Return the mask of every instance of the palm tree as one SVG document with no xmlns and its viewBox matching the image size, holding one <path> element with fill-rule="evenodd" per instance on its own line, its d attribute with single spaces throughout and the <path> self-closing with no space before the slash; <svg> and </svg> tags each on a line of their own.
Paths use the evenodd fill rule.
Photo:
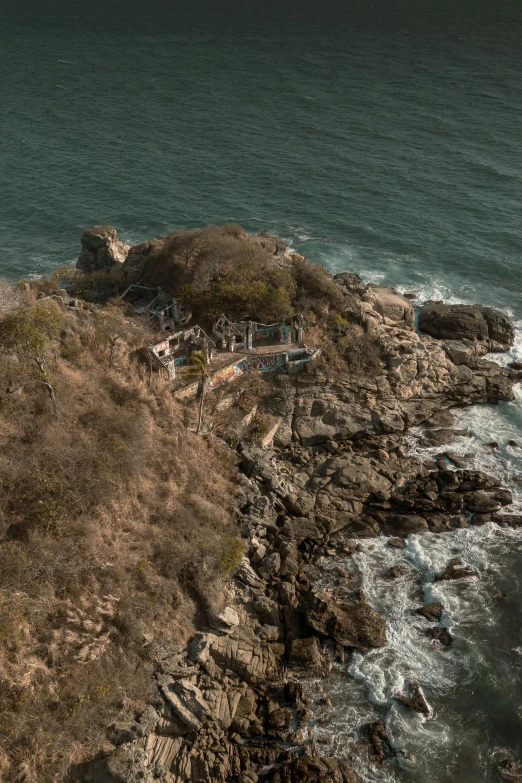
<svg viewBox="0 0 522 783">
<path fill-rule="evenodd" d="M 198 351 L 194 351 L 191 356 L 189 362 L 189 366 L 186 371 L 188 376 L 199 379 L 199 386 L 200 400 L 197 430 L 198 434 L 201 429 L 203 411 L 204 397 L 208 380 L 210 375 L 208 365 L 207 351 L 204 349 Z"/>
</svg>

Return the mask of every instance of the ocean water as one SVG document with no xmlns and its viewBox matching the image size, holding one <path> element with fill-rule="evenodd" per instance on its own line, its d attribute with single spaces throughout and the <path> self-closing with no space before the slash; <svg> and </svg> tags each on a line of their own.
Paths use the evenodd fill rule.
<svg viewBox="0 0 522 783">
<path fill-rule="evenodd" d="M 0 273 L 13 278 L 40 274 L 77 258 L 82 229 L 96 223 L 113 223 L 127 242 L 140 241 L 182 227 L 237 221 L 253 232 L 264 228 L 280 234 L 298 250 L 335 271 L 354 270 L 367 279 L 416 293 L 418 303 L 430 298 L 491 304 L 511 314 L 519 328 L 513 352 L 496 360 L 522 359 L 522 232 L 521 215 L 522 185 L 522 3 L 518 0 L 167 0 L 95 0 L 82 4 L 64 0 L 3 0 L 1 8 Z M 522 756 L 521 616 L 520 599 L 522 557 L 519 534 L 491 526 L 441 537 L 413 537 L 404 553 L 393 552 L 381 542 L 359 554 L 353 565 L 373 602 L 390 613 L 390 644 L 382 651 L 349 661 L 340 679 L 326 683 L 335 702 L 326 726 L 316 728 L 326 752 L 348 753 L 366 716 L 378 715 L 387 721 L 399 762 L 381 771 L 358 761 L 365 780 L 442 783 L 496 781 L 495 762 L 506 751 Z M 507 445 L 509 439 L 522 439 L 522 396 L 513 403 L 469 409 L 458 414 L 471 437 L 458 446 L 477 463 L 501 475 L 521 501 L 522 452 Z M 444 652 L 427 642 L 414 606 L 440 593 L 448 610 L 443 620 L 455 633 L 455 647 Z M 422 684 L 434 712 L 424 723 L 397 707 L 390 696 L 412 675 Z M 459 552 L 480 571 L 480 578 L 469 585 L 433 585 L 433 573 Z M 390 584 L 381 577 L 384 568 L 403 556 L 417 569 L 416 576 Z M 492 454 L 485 444 L 498 439 L 501 448 Z"/>
</svg>

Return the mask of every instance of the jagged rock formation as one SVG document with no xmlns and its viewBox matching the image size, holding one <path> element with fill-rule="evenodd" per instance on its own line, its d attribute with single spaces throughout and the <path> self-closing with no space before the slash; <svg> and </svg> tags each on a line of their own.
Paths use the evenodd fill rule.
<svg viewBox="0 0 522 783">
<path fill-rule="evenodd" d="M 366 602 L 363 595 L 358 596 L 360 600 L 338 602 L 326 593 L 312 589 L 305 596 L 299 607 L 305 618 L 308 625 L 316 631 L 326 636 L 330 636 L 343 646 L 356 647 L 365 651 L 372 648 L 381 647 L 386 644 L 386 624 L 382 617 Z"/>
<path fill-rule="evenodd" d="M 111 226 L 103 225 L 86 229 L 81 239 L 82 250 L 75 267 L 80 271 L 89 274 L 97 272 L 108 272 L 119 280 L 122 274 L 122 267 L 129 249 L 118 237 L 116 229 Z"/>
<path fill-rule="evenodd" d="M 345 761 L 326 757 L 320 758 L 306 758 L 295 759 L 290 763 L 285 764 L 271 775 L 270 783 L 360 783 L 360 778 Z"/>
<path fill-rule="evenodd" d="M 390 322 L 401 325 L 405 328 L 413 329 L 414 323 L 414 307 L 408 299 L 392 289 L 388 287 L 369 286 L 364 297 L 372 306 L 375 311 Z"/>
<path fill-rule="evenodd" d="M 427 302 L 419 313 L 419 329 L 437 338 L 482 344 L 488 351 L 505 351 L 513 344 L 515 335 L 513 325 L 507 316 L 495 309 L 479 305 L 448 305 L 438 302 Z"/>
</svg>

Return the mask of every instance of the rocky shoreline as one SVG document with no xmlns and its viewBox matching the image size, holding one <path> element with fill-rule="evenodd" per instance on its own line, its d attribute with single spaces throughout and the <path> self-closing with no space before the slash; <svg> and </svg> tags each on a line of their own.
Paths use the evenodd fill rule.
<svg viewBox="0 0 522 783">
<path fill-rule="evenodd" d="M 186 648 L 164 651 L 157 659 L 157 699 L 140 715 L 123 712 L 111 731 L 112 750 L 94 761 L 85 777 L 87 783 L 200 783 L 312 782 L 355 783 L 361 779 L 346 760 L 321 757 L 309 729 L 317 707 L 306 694 L 301 678 L 327 674 L 354 649 L 364 651 L 386 645 L 386 620 L 371 607 L 361 590 L 341 575 L 335 590 L 320 590 L 313 570 L 328 556 L 349 557 L 361 548 L 361 540 L 387 536 L 389 546 L 403 548 L 408 534 L 446 532 L 491 521 L 503 525 L 522 526 L 522 516 L 505 513 L 513 498 L 497 479 L 479 471 L 466 469 L 465 461 L 450 450 L 425 463 L 408 454 L 403 437 L 410 427 L 422 425 L 426 444 L 443 445 L 463 435 L 454 428 L 450 407 L 513 399 L 513 385 L 521 380 L 521 370 L 504 368 L 482 357 L 489 351 L 506 351 L 515 339 L 510 319 L 493 309 L 428 303 L 420 312 L 418 333 L 411 301 L 394 290 L 365 285 L 357 276 L 347 272 L 335 278 L 344 296 L 344 312 L 356 337 L 369 338 L 379 347 L 381 359 L 370 372 L 329 373 L 325 365 L 294 375 L 275 375 L 272 391 L 262 405 L 279 423 L 269 449 L 239 442 L 237 519 L 247 550 L 233 577 L 221 611 L 209 614 L 206 624 Z M 379 721 L 366 725 L 362 739 L 375 763 L 384 764 L 394 756 L 384 725 Z M 441 645 L 451 645 L 451 634 L 439 624 L 443 606 L 434 603 L 418 609 L 430 623 L 427 633 Z M 425 716 L 430 711 L 419 685 L 413 682 L 396 700 Z M 478 575 L 463 562 L 450 560 L 436 579 L 473 579 Z M 397 566 L 386 576 L 400 578 L 403 566 Z"/>
</svg>

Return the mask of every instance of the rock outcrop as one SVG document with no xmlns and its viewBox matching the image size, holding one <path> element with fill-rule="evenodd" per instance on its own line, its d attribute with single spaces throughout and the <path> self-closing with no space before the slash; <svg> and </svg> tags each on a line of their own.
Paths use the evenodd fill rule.
<svg viewBox="0 0 522 783">
<path fill-rule="evenodd" d="M 345 761 L 338 759 L 324 757 L 320 758 L 302 757 L 283 765 L 272 773 L 270 783 L 360 783 L 361 779 Z"/>
<path fill-rule="evenodd" d="M 478 305 L 448 305 L 438 302 L 428 302 L 421 310 L 419 314 L 419 329 L 437 338 L 455 341 L 467 341 L 482 344 L 490 351 L 507 351 L 513 344 L 515 335 L 513 325 L 507 316 L 495 309 Z"/>
<path fill-rule="evenodd" d="M 370 302 L 374 310 L 390 322 L 404 326 L 406 328 L 413 329 L 414 325 L 414 309 L 411 301 L 391 288 L 387 287 L 369 286 L 366 292 L 365 299 Z"/>
<path fill-rule="evenodd" d="M 75 267 L 80 271 L 89 274 L 97 272 L 107 272 L 118 280 L 122 278 L 122 267 L 129 249 L 118 237 L 116 229 L 111 226 L 104 225 L 93 227 L 85 230 L 81 239 L 82 250 Z"/>
<path fill-rule="evenodd" d="M 382 617 L 368 604 L 362 595 L 358 596 L 360 600 L 338 602 L 331 596 L 324 592 L 315 589 L 309 591 L 301 603 L 299 607 L 305 618 L 308 625 L 320 634 L 331 637 L 340 644 L 344 646 L 358 648 L 364 651 L 384 646 L 387 642 L 386 635 L 386 624 Z"/>
<path fill-rule="evenodd" d="M 428 620 L 432 622 L 440 621 L 442 615 L 443 609 L 443 605 L 439 602 L 433 602 L 417 609 L 417 613 L 423 616 Z"/>
<path fill-rule="evenodd" d="M 503 335 L 509 341 L 514 330 L 507 318 L 504 333 L 499 327 L 490 332 L 497 337 L 487 337 L 486 343 L 456 341 L 452 339 L 445 343 L 426 336 L 419 336 L 411 327 L 409 314 L 403 322 L 395 322 L 375 309 L 379 300 L 373 304 L 351 294 L 349 319 L 360 325 L 370 340 L 379 345 L 382 359 L 363 375 L 350 373 L 331 378 L 319 371 L 303 373 L 296 377 L 292 396 L 288 387 L 279 408 L 272 411 L 284 423 L 280 433 L 287 433 L 287 443 L 293 435 L 306 447 L 341 439 L 352 439 L 371 434 L 401 433 L 410 427 L 428 420 L 435 414 L 453 406 L 513 399 L 512 385 L 518 373 L 481 358 L 486 350 L 499 349 L 506 350 L 510 343 L 500 343 L 497 338 Z M 497 314 L 500 322 L 507 317 Z"/>
<path fill-rule="evenodd" d="M 347 762 L 318 756 L 314 742 L 304 736 L 313 714 L 311 705 L 295 675 L 326 675 L 349 648 L 365 652 L 386 645 L 386 622 L 360 591 L 355 573 L 339 570 L 331 592 L 317 588 L 317 565 L 324 556 L 350 558 L 361 547 L 360 541 L 386 535 L 392 547 L 403 548 L 407 535 L 445 532 L 491 520 L 504 524 L 522 525 L 522 516 L 498 514 L 512 499 L 495 478 L 464 467 L 456 454 L 451 468 L 441 454 L 425 465 L 407 453 L 401 436 L 409 427 L 426 422 L 425 439 L 435 445 L 460 436 L 448 410 L 456 405 L 512 399 L 517 372 L 482 359 L 486 350 L 506 350 L 513 340 L 513 327 L 506 317 L 490 308 L 429 304 L 423 311 L 421 328 L 430 335 L 416 334 L 411 301 L 391 289 L 368 285 L 351 272 L 335 276 L 344 297 L 343 317 L 354 327 L 350 335 L 377 348 L 370 371 L 328 374 L 327 367 L 276 377 L 266 407 L 280 423 L 264 449 L 240 442 L 239 459 L 243 475 L 237 506 L 238 527 L 248 544 L 233 577 L 234 602 L 223 611 L 212 614 L 188 647 L 158 661 L 156 701 L 143 713 L 118 722 L 112 734 L 113 752 L 93 765 L 88 783 L 153 783 L 257 783 L 260 772 L 273 783 L 359 783 L 359 777 Z M 127 249 L 105 227 L 83 238 L 83 267 L 98 270 L 120 266 Z M 364 727 L 373 761 L 384 763 L 394 754 L 383 722 L 377 721 Z M 395 700 L 427 717 L 431 711 L 419 686 L 412 682 Z M 142 272 L 152 246 L 147 242 L 130 250 L 125 266 L 131 279 Z M 477 577 L 473 568 L 452 560 L 435 580 Z M 453 641 L 448 630 L 416 619 L 421 631 L 446 647 Z M 417 610 L 430 623 L 440 622 L 443 606 L 435 602 Z M 400 562 L 385 573 L 391 579 L 414 573 L 415 569 Z M 287 258 L 274 247 L 278 262 Z"/>
<path fill-rule="evenodd" d="M 418 683 L 410 682 L 408 684 L 407 693 L 396 694 L 393 698 L 398 702 L 420 714 L 428 717 L 432 711 L 427 702 L 424 694 Z"/>
</svg>

